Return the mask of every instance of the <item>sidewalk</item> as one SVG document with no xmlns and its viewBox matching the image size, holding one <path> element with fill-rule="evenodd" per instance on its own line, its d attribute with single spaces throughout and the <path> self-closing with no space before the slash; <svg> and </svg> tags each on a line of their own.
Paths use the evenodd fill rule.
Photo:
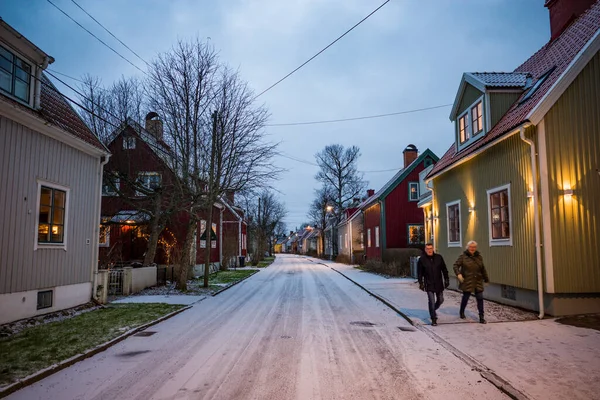
<svg viewBox="0 0 600 400">
<path fill-rule="evenodd" d="M 474 299 L 471 299 L 467 312 L 467 323 L 459 318 L 460 293 L 444 291 L 445 301 L 438 312 L 439 326 L 431 327 L 425 294 L 418 289 L 415 279 L 397 278 L 387 278 L 343 264 L 312 259 L 312 261 L 322 263 L 337 271 L 369 291 L 383 298 L 411 319 L 415 325 L 428 333 L 441 344 L 448 344 L 461 354 L 490 370 L 531 399 L 579 399 L 584 400 L 596 398 L 600 392 L 600 381 L 596 378 L 600 367 L 600 331 L 560 324 L 553 319 L 537 320 L 535 314 L 487 301 L 485 305 L 487 325 L 480 325 Z"/>
</svg>

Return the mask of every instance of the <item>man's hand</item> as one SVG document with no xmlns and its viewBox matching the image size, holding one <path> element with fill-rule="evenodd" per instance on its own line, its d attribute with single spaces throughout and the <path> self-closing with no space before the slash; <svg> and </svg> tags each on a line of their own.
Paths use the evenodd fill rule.
<svg viewBox="0 0 600 400">
<path fill-rule="evenodd" d="M 458 274 L 457 276 L 457 280 L 458 279 L 460 283 L 463 283 L 464 282 L 464 278 L 463 278 L 462 274 Z"/>
<path fill-rule="evenodd" d="M 423 283 L 419 283 L 419 288 L 421 291 L 425 291 L 425 288 Z"/>
<path fill-rule="evenodd" d="M 445 280 L 445 282 L 444 287 L 447 288 L 448 288 L 450 284 L 449 280 Z"/>
</svg>

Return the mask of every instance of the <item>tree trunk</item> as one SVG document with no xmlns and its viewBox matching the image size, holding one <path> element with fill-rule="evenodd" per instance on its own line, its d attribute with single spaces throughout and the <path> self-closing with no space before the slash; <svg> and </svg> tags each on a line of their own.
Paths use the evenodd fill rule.
<svg viewBox="0 0 600 400">
<path fill-rule="evenodd" d="M 156 196 L 154 200 L 154 204 L 153 217 L 150 224 L 150 234 L 147 246 L 147 249 L 143 264 L 148 265 L 154 263 L 159 238 L 162 231 L 161 216 L 161 196 Z"/>
<path fill-rule="evenodd" d="M 213 208 L 213 202 L 209 206 L 208 215 L 208 219 L 205 232 L 206 236 L 205 264 L 204 271 L 204 278 L 203 287 L 208 289 L 209 283 L 209 279 L 211 259 L 212 237 L 212 230 Z"/>
<path fill-rule="evenodd" d="M 186 235 L 179 262 L 179 267 L 180 267 L 178 279 L 176 285 L 176 289 L 183 291 L 187 291 L 188 270 L 189 272 L 191 250 L 192 248 L 194 237 L 194 233 L 196 229 L 197 222 L 195 217 L 191 216 L 187 228 Z"/>
</svg>

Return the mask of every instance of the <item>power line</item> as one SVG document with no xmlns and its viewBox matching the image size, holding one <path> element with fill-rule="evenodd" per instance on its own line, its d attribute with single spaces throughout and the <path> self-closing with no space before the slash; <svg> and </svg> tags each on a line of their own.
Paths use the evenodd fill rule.
<svg viewBox="0 0 600 400">
<path fill-rule="evenodd" d="M 80 79 L 76 78 L 53 69 L 47 68 L 46 71 L 50 71 L 54 73 L 65 77 L 81 83 L 86 83 Z"/>
<path fill-rule="evenodd" d="M 126 48 L 132 53 L 139 59 L 147 65 L 150 65 L 146 61 L 133 50 L 117 37 L 108 29 L 103 25 L 88 12 L 74 0 L 70 0 L 87 15 L 108 33 L 122 45 Z"/>
<path fill-rule="evenodd" d="M 283 81 L 303 67 L 344 37 L 345 36 L 366 20 L 392 0 L 387 0 L 353 26 L 332 42 L 318 52 L 306 61 L 292 71 L 260 93 L 255 97 L 256 99 Z"/>
<path fill-rule="evenodd" d="M 349 118 L 329 120 L 314 121 L 300 122 L 284 123 L 266 124 L 265 126 L 277 127 L 278 126 L 288 126 L 309 125 L 322 124 L 342 122 L 352 121 L 386 117 L 407 114 L 442 108 L 451 106 L 453 104 L 446 104 L 418 109 L 382 114 Z"/>
<path fill-rule="evenodd" d="M 82 25 L 68 14 L 60 8 L 50 0 L 47 0 L 48 2 L 63 14 L 97 40 L 116 54 L 121 58 L 137 69 L 141 72 L 147 75 L 147 73 L 134 64 L 102 40 Z"/>
<path fill-rule="evenodd" d="M 284 158 L 308 165 L 319 167 L 319 165 L 315 163 L 305 160 L 293 157 L 288 155 L 284 153 L 278 152 L 277 155 Z M 403 168 L 392 168 L 394 169 L 374 170 L 360 170 L 356 172 L 365 173 L 380 173 L 387 172 L 398 171 Z"/>
</svg>

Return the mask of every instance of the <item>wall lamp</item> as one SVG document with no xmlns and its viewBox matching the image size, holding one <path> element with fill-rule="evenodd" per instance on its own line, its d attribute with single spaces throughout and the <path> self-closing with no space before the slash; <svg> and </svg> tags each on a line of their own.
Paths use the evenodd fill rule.
<svg viewBox="0 0 600 400">
<path fill-rule="evenodd" d="M 468 209 L 469 213 L 471 213 L 475 212 L 475 207 L 471 205 Z"/>
<path fill-rule="evenodd" d="M 534 194 L 533 191 L 528 191 L 527 193 L 527 197 L 529 198 L 533 198 Z"/>
<path fill-rule="evenodd" d="M 573 189 L 564 189 L 563 192 L 564 197 L 567 198 L 571 198 L 573 195 Z"/>
</svg>

